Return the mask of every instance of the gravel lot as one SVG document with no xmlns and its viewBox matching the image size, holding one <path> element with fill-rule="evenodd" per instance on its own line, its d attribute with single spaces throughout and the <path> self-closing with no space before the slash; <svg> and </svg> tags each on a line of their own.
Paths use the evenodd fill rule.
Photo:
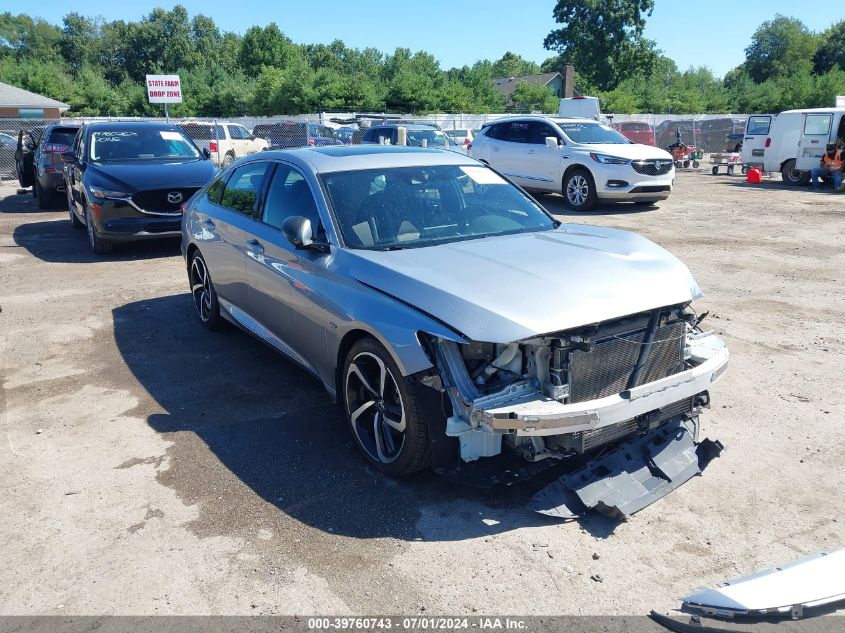
<svg viewBox="0 0 845 633">
<path fill-rule="evenodd" d="M 65 211 L 38 211 L 31 197 L 0 187 L 0 543 L 0 614 L 414 614 L 640 614 L 679 607 L 678 598 L 696 588 L 813 553 L 845 547 L 845 377 L 842 358 L 845 353 L 845 195 L 787 189 L 775 181 L 749 187 L 740 178 L 700 173 L 679 173 L 672 198 L 651 210 L 621 204 L 573 218 L 555 195 L 540 201 L 567 219 L 640 231 L 684 259 L 707 295 L 696 307 L 710 311 L 709 325 L 724 335 L 732 352 L 732 367 L 712 393 L 714 406 L 704 417 L 704 435 L 722 440 L 727 450 L 699 477 L 622 524 L 597 516 L 580 523 L 557 523 L 523 509 L 537 483 L 487 492 L 453 487 L 428 472 L 398 483 L 369 470 L 354 448 L 331 401 L 314 379 L 237 329 L 209 334 L 195 323 L 177 242 L 128 245 L 105 259 L 89 254 L 84 232 L 72 230 Z"/>
</svg>

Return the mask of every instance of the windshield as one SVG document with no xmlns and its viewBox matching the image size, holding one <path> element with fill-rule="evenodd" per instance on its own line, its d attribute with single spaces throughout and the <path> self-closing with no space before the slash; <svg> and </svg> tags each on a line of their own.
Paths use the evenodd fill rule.
<svg viewBox="0 0 845 633">
<path fill-rule="evenodd" d="M 551 230 L 558 224 L 529 198 L 489 168 L 479 165 L 446 165 L 435 166 L 389 168 L 331 173 L 322 177 L 344 243 L 351 248 L 386 250 L 429 246 L 439 243 L 514 233 Z"/>
<path fill-rule="evenodd" d="M 194 140 L 198 141 L 221 140 L 226 140 L 226 135 L 222 125 L 215 125 L 186 123 L 181 126 L 189 136 Z"/>
<path fill-rule="evenodd" d="M 446 134 L 441 131 L 432 129 L 421 130 L 409 129 L 407 132 L 407 137 L 408 145 L 412 146 L 443 147 L 456 144 L 453 140 L 448 138 Z"/>
<path fill-rule="evenodd" d="M 580 144 L 628 144 L 631 142 L 617 131 L 603 124 L 587 122 L 557 122 L 558 125 L 572 142 Z"/>
<path fill-rule="evenodd" d="M 162 129 L 124 129 L 122 130 L 94 130 L 90 136 L 90 159 L 96 162 L 134 160 L 169 159 L 195 159 L 201 156 L 191 141 L 181 131 Z"/>
</svg>

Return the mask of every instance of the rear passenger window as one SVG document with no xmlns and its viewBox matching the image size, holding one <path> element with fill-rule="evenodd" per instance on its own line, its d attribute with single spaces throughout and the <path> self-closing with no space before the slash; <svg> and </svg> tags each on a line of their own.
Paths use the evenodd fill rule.
<svg viewBox="0 0 845 633">
<path fill-rule="evenodd" d="M 291 216 L 302 216 L 308 218 L 311 222 L 313 235 L 317 235 L 321 225 L 316 203 L 307 182 L 302 174 L 297 170 L 287 165 L 278 164 L 271 180 L 264 205 L 263 222 L 269 225 L 280 229 L 285 220 Z"/>
<path fill-rule="evenodd" d="M 225 176 L 222 176 L 215 180 L 209 187 L 206 193 L 206 196 L 209 201 L 215 204 L 220 204 L 227 179 Z"/>
<path fill-rule="evenodd" d="M 509 124 L 505 123 L 503 124 L 499 124 L 491 125 L 487 131 L 485 136 L 498 140 L 503 140 L 506 134 L 506 130 L 509 126 Z"/>
<path fill-rule="evenodd" d="M 510 142 L 521 143 L 530 143 L 532 123 L 524 121 L 516 121 L 511 123 L 508 138 L 502 139 Z"/>
<path fill-rule="evenodd" d="M 225 186 L 221 201 L 221 205 L 242 214 L 255 217 L 256 213 L 256 202 L 262 187 L 269 163 L 265 162 L 258 162 L 245 165 L 235 170 Z"/>
</svg>

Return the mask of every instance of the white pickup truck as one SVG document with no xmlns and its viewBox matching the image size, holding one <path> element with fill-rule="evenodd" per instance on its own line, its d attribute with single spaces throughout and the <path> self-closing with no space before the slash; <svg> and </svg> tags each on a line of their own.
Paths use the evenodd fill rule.
<svg viewBox="0 0 845 633">
<path fill-rule="evenodd" d="M 212 161 L 221 167 L 226 167 L 236 160 L 250 154 L 269 149 L 269 141 L 253 136 L 247 128 L 240 124 L 222 121 L 217 122 L 199 121 L 185 121 L 180 124 L 185 131 L 200 149 L 206 148 L 210 151 Z"/>
</svg>

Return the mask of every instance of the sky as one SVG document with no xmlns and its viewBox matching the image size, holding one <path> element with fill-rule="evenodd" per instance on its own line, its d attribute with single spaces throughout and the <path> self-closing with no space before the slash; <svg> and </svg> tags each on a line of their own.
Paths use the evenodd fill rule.
<svg viewBox="0 0 845 633">
<path fill-rule="evenodd" d="M 19 0 L 4 0 L 3 9 L 37 16 L 56 24 L 71 10 L 90 16 L 100 16 L 108 20 L 137 20 L 156 7 L 172 8 L 173 4 L 183 4 L 191 15 L 201 13 L 211 16 L 221 30 L 242 33 L 254 24 L 263 25 L 273 21 L 296 43 L 327 43 L 337 38 L 354 48 L 374 47 L 384 52 L 391 52 L 399 46 L 432 53 L 444 68 L 469 64 L 484 58 L 495 60 L 509 50 L 539 63 L 553 54 L 542 47 L 543 39 L 555 25 L 551 15 L 555 0 L 524 0 L 518 4 L 510 0 L 428 0 L 424 2 L 356 0 L 321 0 L 315 3 L 284 0 L 273 2 L 218 0 L 134 0 L 128 3 L 109 0 L 83 0 L 74 4 L 63 0 L 41 0 L 37 3 Z M 683 70 L 691 66 L 707 66 L 720 77 L 744 60 L 744 50 L 758 25 L 778 13 L 799 18 L 812 30 L 821 31 L 845 16 L 840 0 L 809 5 L 783 0 L 760 2 L 713 0 L 707 2 L 684 0 L 656 0 L 653 14 L 647 21 L 645 35 Z M 800 11 L 796 9 L 811 6 L 810 10 Z"/>
</svg>

